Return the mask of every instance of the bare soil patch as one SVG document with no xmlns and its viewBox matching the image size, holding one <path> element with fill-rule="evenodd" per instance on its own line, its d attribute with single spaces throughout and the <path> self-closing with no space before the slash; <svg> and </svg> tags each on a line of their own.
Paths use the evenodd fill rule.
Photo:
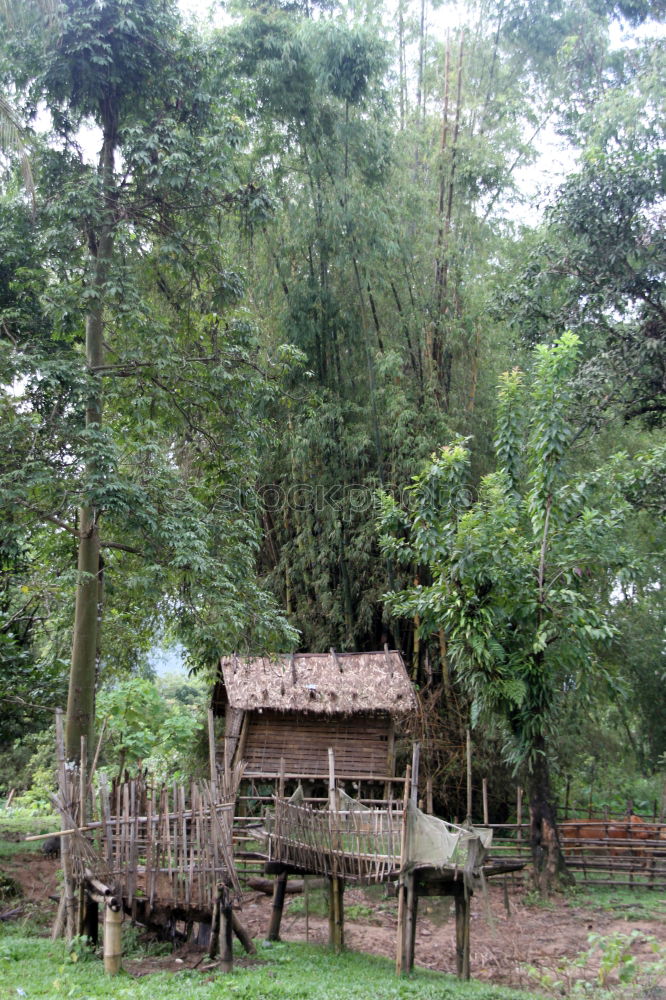
<svg viewBox="0 0 666 1000">
<path fill-rule="evenodd" d="M 20 884 L 24 900 L 29 903 L 42 904 L 47 908 L 53 905 L 55 913 L 55 904 L 49 897 L 57 894 L 59 890 L 58 875 L 60 864 L 58 860 L 35 851 L 17 853 L 4 858 L 0 859 L 0 869 Z"/>
<path fill-rule="evenodd" d="M 502 887 L 490 884 L 485 892 L 474 895 L 471 913 L 471 965 L 473 977 L 496 984 L 533 989 L 537 985 L 526 969 L 531 965 L 543 973 L 552 970 L 559 980 L 564 976 L 556 971 L 589 949 L 588 935 L 593 932 L 606 936 L 638 932 L 631 946 L 632 953 L 641 962 L 652 962 L 656 959 L 650 939 L 656 938 L 664 954 L 666 950 L 666 911 L 663 918 L 631 919 L 635 911 L 630 906 L 624 919 L 599 907 L 585 907 L 575 900 L 557 896 L 545 903 L 529 904 L 524 886 L 518 884 L 509 890 L 509 909 L 507 913 Z M 345 910 L 350 911 L 372 909 L 372 914 L 358 919 L 345 917 L 345 943 L 350 948 L 391 958 L 395 956 L 397 917 L 395 900 L 378 898 L 374 891 L 369 898 L 364 890 L 350 889 L 345 892 Z M 420 900 L 416 948 L 416 964 L 422 967 L 455 974 L 455 925 L 452 900 L 428 898 Z M 245 900 L 242 917 L 254 937 L 264 934 L 268 925 L 271 901 L 261 894 L 255 894 Z M 301 900 L 291 915 L 288 902 L 283 919 L 282 940 L 306 940 L 306 924 Z M 328 939 L 328 921 L 325 917 L 309 915 L 309 941 L 324 944 Z M 592 958 L 585 975 L 594 976 L 598 970 L 598 961 Z M 568 969 L 563 978 L 583 976 L 582 970 Z M 666 987 L 666 977 L 653 985 Z"/>
</svg>

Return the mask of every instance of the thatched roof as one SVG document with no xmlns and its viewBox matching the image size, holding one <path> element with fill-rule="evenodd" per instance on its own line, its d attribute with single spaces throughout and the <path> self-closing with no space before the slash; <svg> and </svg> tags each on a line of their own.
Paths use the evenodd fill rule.
<svg viewBox="0 0 666 1000">
<path fill-rule="evenodd" d="M 213 696 L 213 707 L 219 711 L 226 704 L 241 710 L 272 710 L 324 714 L 351 714 L 371 712 L 387 712 L 394 716 L 413 711 L 416 706 L 415 696 L 400 652 L 387 651 L 371 653 L 348 653 L 302 654 L 244 659 L 235 656 L 221 659 L 220 664 L 221 677 Z"/>
</svg>

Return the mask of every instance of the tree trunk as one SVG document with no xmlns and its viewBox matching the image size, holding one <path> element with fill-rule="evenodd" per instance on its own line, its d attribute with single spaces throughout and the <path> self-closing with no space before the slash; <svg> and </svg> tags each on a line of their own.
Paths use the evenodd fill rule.
<svg viewBox="0 0 666 1000">
<path fill-rule="evenodd" d="M 544 737 L 540 736 L 535 739 L 535 754 L 531 773 L 528 780 L 530 817 L 530 837 L 535 885 L 540 892 L 547 893 L 564 885 L 571 885 L 575 881 L 567 868 L 561 848 L 557 826 L 556 806 L 554 800 L 550 780 L 549 768 Z"/>
<path fill-rule="evenodd" d="M 89 504 L 83 504 L 79 512 L 78 575 L 77 581 L 65 736 L 67 760 L 79 761 L 82 735 L 86 735 L 89 747 L 93 741 L 95 684 L 100 647 L 99 622 L 101 614 L 101 577 L 99 512 Z M 86 364 L 93 383 L 85 412 L 85 429 L 102 427 L 102 396 L 99 369 L 104 359 L 104 311 L 105 287 L 114 244 L 114 153 L 117 141 L 117 113 L 112 95 L 101 103 L 100 111 L 103 124 L 103 140 L 99 168 L 103 185 L 104 211 L 99 234 L 89 233 L 90 252 L 94 262 L 93 287 L 96 293 L 86 320 Z M 95 473 L 94 463 L 88 463 L 86 479 Z"/>
</svg>

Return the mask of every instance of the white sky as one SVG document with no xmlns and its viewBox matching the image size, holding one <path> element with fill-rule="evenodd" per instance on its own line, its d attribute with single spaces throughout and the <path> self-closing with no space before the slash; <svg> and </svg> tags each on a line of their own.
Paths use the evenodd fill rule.
<svg viewBox="0 0 666 1000">
<path fill-rule="evenodd" d="M 512 207 L 511 214 L 514 220 L 533 225 L 537 223 L 542 212 L 557 187 L 568 173 L 575 169 L 575 153 L 562 140 L 548 123 L 538 136 L 536 143 L 539 153 L 537 161 L 532 164 L 518 167 L 515 172 L 517 184 L 525 199 L 524 204 Z M 453 0 L 434 10 L 429 8 L 428 15 L 430 37 L 443 40 L 448 30 L 463 21 L 467 7 L 463 0 Z M 219 0 L 179 0 L 179 6 L 185 15 L 194 17 L 203 24 L 221 26 L 229 20 Z M 613 47 L 631 45 L 633 41 L 651 34 L 666 38 L 666 25 L 658 25 L 632 31 L 623 31 L 620 25 L 614 22 L 611 28 L 611 40 Z M 95 127 L 83 128 L 79 137 L 86 159 L 93 160 L 97 157 L 99 149 L 99 133 Z"/>
</svg>

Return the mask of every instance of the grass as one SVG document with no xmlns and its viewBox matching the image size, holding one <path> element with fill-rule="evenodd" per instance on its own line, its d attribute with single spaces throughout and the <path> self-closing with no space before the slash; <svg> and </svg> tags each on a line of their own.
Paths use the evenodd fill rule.
<svg viewBox="0 0 666 1000">
<path fill-rule="evenodd" d="M 249 968 L 238 967 L 231 975 L 187 970 L 177 973 L 154 973 L 137 979 L 124 973 L 114 978 L 105 977 L 101 962 L 96 958 L 74 962 L 70 961 L 64 943 L 27 936 L 20 929 L 7 933 L 0 929 L 0 1000 L 22 998 L 67 998 L 71 1000 L 120 1000 L 125 997 L 134 1000 L 187 1000 L 223 998 L 234 1000 L 370 1000 L 510 1000 L 527 1000 L 532 994 L 475 983 L 464 984 L 442 974 L 419 970 L 411 977 L 399 981 L 389 960 L 348 952 L 336 957 L 326 949 L 300 944 L 276 944 L 271 947 L 259 946 L 259 960 Z"/>
<path fill-rule="evenodd" d="M 52 814 L 36 814 L 32 811 L 12 808 L 8 810 L 0 808 L 0 858 L 28 851 L 40 851 L 42 847 L 42 841 L 24 843 L 25 835 L 32 834 L 47 833 L 57 830 L 60 825 L 59 817 Z"/>
<path fill-rule="evenodd" d="M 596 888 L 580 887 L 569 891 L 570 903 L 571 908 L 585 907 L 600 910 L 627 920 L 638 920 L 647 919 L 666 920 L 666 901 L 658 890 L 603 887 Z"/>
</svg>

